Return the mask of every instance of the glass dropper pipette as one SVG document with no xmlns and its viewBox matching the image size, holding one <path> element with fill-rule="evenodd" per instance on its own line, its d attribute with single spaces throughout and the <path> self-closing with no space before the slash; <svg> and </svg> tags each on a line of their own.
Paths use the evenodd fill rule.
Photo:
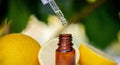
<svg viewBox="0 0 120 65">
<path fill-rule="evenodd" d="M 44 5 L 48 3 L 49 3 L 51 7 L 60 20 L 61 21 L 63 25 L 67 23 L 67 22 L 62 12 L 57 5 L 54 0 L 41 0 Z"/>
</svg>

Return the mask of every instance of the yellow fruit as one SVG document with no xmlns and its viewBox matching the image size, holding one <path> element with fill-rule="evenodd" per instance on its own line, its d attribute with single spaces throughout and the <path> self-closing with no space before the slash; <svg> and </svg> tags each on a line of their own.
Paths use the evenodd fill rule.
<svg viewBox="0 0 120 65">
<path fill-rule="evenodd" d="M 58 38 L 51 40 L 44 44 L 41 49 L 39 53 L 39 60 L 41 64 L 42 65 L 55 65 L 55 50 L 59 47 L 57 46 L 58 42 Z M 79 57 L 80 57 L 78 48 L 74 45 L 73 46 L 76 52 L 76 65 L 79 65 L 77 64 L 79 61 Z"/>
<path fill-rule="evenodd" d="M 39 65 L 38 56 L 38 52 L 40 48 L 40 45 L 32 38 L 26 35 L 18 33 L 12 33 L 14 34 L 9 34 L 4 36 L 0 38 L 0 65 Z"/>
<path fill-rule="evenodd" d="M 80 56 L 80 65 L 117 65 L 117 64 L 111 57 L 99 50 L 87 44 L 81 44 L 80 48 L 79 46 Z"/>
</svg>

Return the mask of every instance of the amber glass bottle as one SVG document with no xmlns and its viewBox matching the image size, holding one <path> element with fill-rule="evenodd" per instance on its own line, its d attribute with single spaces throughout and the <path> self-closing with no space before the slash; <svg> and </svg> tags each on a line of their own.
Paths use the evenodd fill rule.
<svg viewBox="0 0 120 65">
<path fill-rule="evenodd" d="M 70 34 L 61 34 L 59 35 L 59 39 L 58 48 L 56 50 L 56 65 L 75 65 L 75 51 L 72 46 L 73 45 L 72 42 L 72 35 Z"/>
</svg>

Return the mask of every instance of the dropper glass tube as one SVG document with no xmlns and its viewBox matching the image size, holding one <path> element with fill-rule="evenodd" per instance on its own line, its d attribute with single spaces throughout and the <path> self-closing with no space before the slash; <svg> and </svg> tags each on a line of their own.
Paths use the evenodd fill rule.
<svg viewBox="0 0 120 65">
<path fill-rule="evenodd" d="M 65 23 L 66 25 L 66 20 L 63 14 L 59 8 L 56 4 L 54 0 L 50 1 L 49 2 L 49 3 L 51 7 L 55 13 L 59 18 L 64 26 Z"/>
</svg>

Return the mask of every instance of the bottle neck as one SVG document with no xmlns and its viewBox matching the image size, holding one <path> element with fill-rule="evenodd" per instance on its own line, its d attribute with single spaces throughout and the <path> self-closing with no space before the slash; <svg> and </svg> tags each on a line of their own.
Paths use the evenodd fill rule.
<svg viewBox="0 0 120 65">
<path fill-rule="evenodd" d="M 58 50 L 59 51 L 67 52 L 72 50 L 73 48 L 72 47 L 73 43 L 72 45 L 72 39 L 71 34 L 62 34 L 59 36 L 59 40 L 58 47 L 59 45 Z"/>
</svg>

